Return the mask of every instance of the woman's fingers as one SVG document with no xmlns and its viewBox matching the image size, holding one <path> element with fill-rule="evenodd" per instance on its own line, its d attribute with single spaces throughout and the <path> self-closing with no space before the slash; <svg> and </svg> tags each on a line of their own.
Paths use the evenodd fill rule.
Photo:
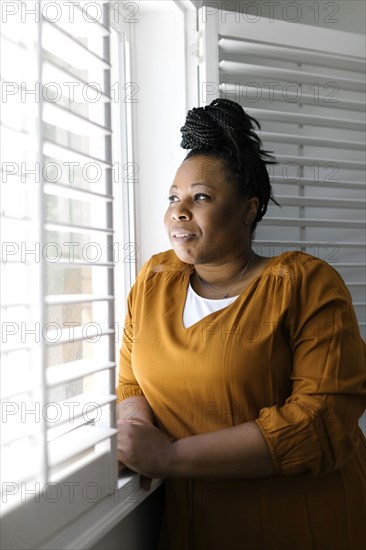
<svg viewBox="0 0 366 550">
<path fill-rule="evenodd" d="M 152 478 L 144 475 L 140 475 L 140 487 L 148 491 L 151 488 Z M 119 472 L 123 470 L 128 468 L 119 458 L 118 460 L 118 470 Z M 118 455 L 119 455 L 123 454 L 118 451 Z"/>
<path fill-rule="evenodd" d="M 123 453 L 119 450 L 117 448 L 117 457 L 118 463 L 126 467 L 124 463 L 124 458 L 122 457 L 124 457 Z"/>
<path fill-rule="evenodd" d="M 117 442 L 119 453 L 119 460 L 133 470 L 148 477 L 152 478 L 156 477 L 160 478 L 167 477 L 172 456 L 172 448 L 173 440 L 155 426 L 147 425 L 140 425 L 133 423 L 123 423 L 118 426 L 118 433 Z"/>
<path fill-rule="evenodd" d="M 140 475 L 140 487 L 148 491 L 150 490 L 152 481 L 152 478 L 142 475 Z"/>
<path fill-rule="evenodd" d="M 138 418 L 130 418 L 132 419 L 127 419 L 118 422 L 118 425 L 125 424 L 133 424 L 151 426 L 155 424 L 152 424 L 152 423 L 142 419 Z"/>
</svg>

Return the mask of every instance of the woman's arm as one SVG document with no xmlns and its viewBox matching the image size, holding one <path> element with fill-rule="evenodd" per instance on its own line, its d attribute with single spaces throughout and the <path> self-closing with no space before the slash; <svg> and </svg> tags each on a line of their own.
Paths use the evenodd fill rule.
<svg viewBox="0 0 366 550">
<path fill-rule="evenodd" d="M 117 406 L 117 425 L 125 423 L 143 423 L 154 425 L 155 421 L 153 412 L 147 400 L 144 396 L 135 396 L 124 399 Z"/>
<path fill-rule="evenodd" d="M 142 425 L 124 425 L 121 430 L 119 451 L 125 465 L 138 472 L 151 477 L 212 478 L 248 478 L 269 476 L 275 474 L 270 453 L 262 433 L 255 422 L 247 422 L 238 426 L 204 434 L 197 435 L 174 441 L 155 427 Z"/>
<path fill-rule="evenodd" d="M 174 477 L 205 477 L 246 478 L 270 476 L 274 474 L 274 470 L 270 452 L 263 436 L 255 422 L 248 422 L 231 428 L 185 438 L 173 443 L 172 448 L 171 470 Z"/>
<path fill-rule="evenodd" d="M 155 421 L 153 412 L 146 398 L 142 396 L 133 396 L 121 401 L 117 406 L 117 422 L 116 422 L 118 431 L 117 440 L 117 457 L 119 464 L 119 471 L 128 465 L 124 461 L 124 455 L 120 452 L 122 431 L 121 428 L 124 424 L 137 424 L 149 426 L 149 425 L 154 426 Z M 142 488 L 149 490 L 151 485 L 151 478 L 142 475 L 140 479 L 140 484 Z"/>
<path fill-rule="evenodd" d="M 123 437 L 123 426 L 126 424 L 130 424 L 150 426 L 154 426 L 154 414 L 146 398 L 142 396 L 134 396 L 125 399 L 117 405 L 117 421 L 116 423 L 118 431 L 117 438 L 117 457 L 122 466 L 128 466 L 124 459 L 124 455 L 120 452 L 123 447 L 122 439 Z"/>
</svg>

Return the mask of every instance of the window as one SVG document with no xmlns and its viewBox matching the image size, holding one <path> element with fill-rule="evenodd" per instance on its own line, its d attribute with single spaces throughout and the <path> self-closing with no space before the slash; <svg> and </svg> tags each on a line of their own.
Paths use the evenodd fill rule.
<svg viewBox="0 0 366 550">
<path fill-rule="evenodd" d="M 125 296 L 115 297 L 114 286 L 115 274 L 127 290 L 133 278 L 135 264 L 115 261 L 133 240 L 133 178 L 130 184 L 131 151 L 127 146 L 129 104 L 120 99 L 128 70 L 127 33 L 122 18 L 111 18 L 113 8 L 106 2 L 84 2 L 4 1 L 1 5 L 1 203 L 2 252 L 1 257 L 2 296 L 1 443 L 2 514 L 4 546 L 8 548 L 35 547 L 114 490 L 117 477 L 114 419 L 115 353 L 120 344 L 119 328 L 115 326 L 115 307 L 122 307 Z M 37 529 L 25 528 L 31 518 Z M 124 177 L 129 185 L 122 188 L 119 184 Z"/>
</svg>

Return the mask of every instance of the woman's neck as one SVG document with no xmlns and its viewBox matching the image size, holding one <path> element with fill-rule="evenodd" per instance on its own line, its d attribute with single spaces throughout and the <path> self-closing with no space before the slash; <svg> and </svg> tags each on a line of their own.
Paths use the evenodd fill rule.
<svg viewBox="0 0 366 550">
<path fill-rule="evenodd" d="M 213 299 L 236 296 L 242 292 L 255 276 L 259 275 L 267 263 L 269 258 L 259 256 L 250 251 L 249 255 L 241 262 L 237 262 L 227 263 L 215 266 L 210 264 L 202 264 L 196 265 L 191 277 L 191 285 L 195 292 L 204 298 Z"/>
</svg>

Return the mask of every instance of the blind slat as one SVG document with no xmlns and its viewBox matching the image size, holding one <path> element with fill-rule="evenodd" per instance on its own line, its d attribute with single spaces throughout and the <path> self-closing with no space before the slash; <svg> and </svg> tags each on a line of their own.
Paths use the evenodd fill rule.
<svg viewBox="0 0 366 550">
<path fill-rule="evenodd" d="M 60 267 L 65 268 L 66 265 L 69 268 L 73 268 L 73 267 L 77 268 L 84 267 L 106 267 L 110 268 L 114 267 L 114 263 L 112 262 L 87 261 L 83 261 L 75 260 L 71 261 L 69 260 L 61 259 L 56 262 L 52 264 L 52 267 Z"/>
<path fill-rule="evenodd" d="M 43 48 L 65 61 L 70 65 L 85 69 L 92 69 L 96 67 L 100 69 L 110 69 L 110 64 L 83 45 L 70 34 L 55 24 L 45 20 L 43 25 L 42 42 Z M 72 25 L 68 28 L 72 33 Z"/>
<path fill-rule="evenodd" d="M 51 407 L 56 409 L 57 417 L 54 412 L 49 415 L 46 413 L 46 418 L 48 426 L 48 433 L 49 441 L 54 440 L 54 436 L 53 434 L 59 426 L 64 425 L 71 430 L 75 429 L 74 421 L 80 417 L 84 416 L 83 421 L 89 421 L 96 411 L 98 417 L 98 410 L 102 407 L 117 400 L 115 395 L 102 395 L 89 393 L 87 394 L 82 394 L 58 403 L 51 403 Z"/>
<path fill-rule="evenodd" d="M 51 295 L 45 297 L 46 304 L 50 305 L 63 304 L 79 304 L 83 302 L 87 303 L 88 302 L 109 302 L 113 300 L 115 296 L 97 296 L 93 294 L 62 294 L 58 295 L 51 296 Z"/>
<path fill-rule="evenodd" d="M 261 99 L 286 103 L 287 100 L 293 103 L 301 102 L 304 105 L 312 105 L 317 106 L 321 104 L 325 107 L 336 109 L 348 110 L 360 112 L 365 112 L 365 103 L 361 101 L 347 99 L 343 97 L 332 98 L 314 91 L 314 94 L 309 94 L 299 89 L 295 91 L 287 88 L 285 95 L 282 89 L 278 89 L 274 86 L 270 89 L 267 82 L 267 87 L 263 87 L 259 85 L 254 86 L 239 84 L 232 84 L 224 82 L 220 84 L 219 88 L 224 98 L 227 94 L 229 99 L 241 98 L 246 99 L 249 103 L 253 103 Z"/>
<path fill-rule="evenodd" d="M 258 134 L 262 140 L 266 140 L 270 142 L 295 144 L 326 147 L 325 148 L 347 149 L 365 151 L 365 143 L 363 142 L 351 140 L 347 141 L 346 140 L 330 139 L 313 136 L 307 136 L 296 134 L 290 134 L 270 132 L 258 132 Z"/>
<path fill-rule="evenodd" d="M 51 441 L 48 445 L 48 454 L 50 467 L 54 467 L 61 464 L 94 447 L 99 443 L 114 436 L 117 432 L 117 430 L 109 428 L 100 428 L 93 426 L 83 426 L 71 432 L 70 432 L 61 438 Z"/>
<path fill-rule="evenodd" d="M 113 234 L 113 229 L 92 227 L 93 226 L 83 226 L 72 224 L 64 224 L 57 222 L 45 222 L 45 230 L 56 231 L 61 231 L 72 232 L 85 233 L 89 234 L 91 232 L 99 232 L 107 234 Z"/>
<path fill-rule="evenodd" d="M 314 247 L 314 243 L 321 248 L 324 248 L 327 244 L 329 247 L 329 241 L 322 241 L 320 240 L 315 242 L 307 240 L 283 240 L 279 241 L 271 240 L 256 239 L 255 244 L 257 245 L 270 246 L 268 247 L 280 246 L 286 249 L 286 247 L 293 246 Z M 346 248 L 352 247 L 359 248 L 365 248 L 365 244 L 361 242 L 354 242 L 350 241 L 348 242 L 342 241 L 344 242 L 337 242 L 337 246 Z"/>
<path fill-rule="evenodd" d="M 94 341 L 99 340 L 103 336 L 115 334 L 113 330 L 108 328 L 102 328 L 96 321 L 95 323 L 96 326 L 89 326 L 86 330 L 82 328 L 78 327 L 74 327 L 74 330 L 72 332 L 72 339 L 70 336 L 70 329 L 62 329 L 53 331 L 51 330 L 47 331 L 47 339 L 45 343 L 47 347 L 58 345 L 66 343 L 85 341 L 91 342 L 95 339 Z M 60 302 L 59 305 L 64 304 L 64 302 Z M 90 300 L 94 302 L 99 300 L 97 300 Z M 71 302 L 67 302 L 68 304 Z"/>
<path fill-rule="evenodd" d="M 273 183 L 305 186 L 314 186 L 319 188 L 319 180 L 301 177 L 292 178 L 284 174 L 284 176 L 274 175 L 270 178 Z M 341 179 L 335 180 L 330 179 L 328 180 L 324 178 L 321 182 L 322 187 L 329 187 L 341 189 L 344 188 L 360 190 L 364 191 L 366 185 L 362 182 Z"/>
<path fill-rule="evenodd" d="M 4 140 L 9 139 L 9 135 L 13 135 L 15 138 L 14 133 L 16 136 L 17 140 L 19 140 L 24 145 L 29 143 L 29 142 L 32 138 L 31 134 L 25 130 L 9 126 L 8 124 L 4 123 L 4 121 L 0 119 L 2 135 L 2 140 Z"/>
<path fill-rule="evenodd" d="M 238 62 L 223 60 L 219 62 L 219 68 L 223 73 L 238 74 L 243 74 L 247 78 L 259 78 L 272 79 L 276 81 L 283 81 L 300 84 L 306 83 L 313 84 L 317 81 L 321 87 L 330 82 L 334 81 L 334 75 L 326 74 L 312 73 L 305 71 L 263 66 Z M 336 80 L 341 89 L 363 92 L 365 91 L 365 82 L 362 80 L 340 77 L 338 76 Z"/>
<path fill-rule="evenodd" d="M 70 147 L 65 147 L 57 143 L 53 142 L 49 140 L 44 141 L 43 151 L 46 156 L 52 157 L 58 159 L 65 160 L 69 162 L 72 161 L 88 163 L 93 162 L 97 164 L 102 168 L 111 168 L 112 164 L 106 160 L 100 159 L 73 149 Z"/>
<path fill-rule="evenodd" d="M 321 208 L 353 208 L 358 209 L 365 210 L 366 206 L 365 200 L 357 199 L 340 199 L 324 198 L 313 196 L 293 196 L 276 194 L 276 199 L 279 203 L 283 205 L 300 206 L 313 206 Z"/>
<path fill-rule="evenodd" d="M 337 263 L 337 268 L 351 268 L 360 269 L 358 268 L 366 269 L 366 265 L 365 263 L 351 262 L 339 262 L 341 263 Z"/>
<path fill-rule="evenodd" d="M 84 10 L 76 3 L 73 11 L 72 24 L 70 26 L 70 18 L 67 10 L 62 10 L 57 20 L 57 25 L 69 33 L 71 26 L 73 33 L 79 36 L 92 37 L 96 36 L 101 37 L 108 36 L 110 32 L 108 28 L 97 18 L 90 15 L 90 10 Z M 43 20 L 47 21 L 47 17 L 45 15 Z"/>
<path fill-rule="evenodd" d="M 347 119 L 334 117 L 330 117 L 308 114 L 303 114 L 296 112 L 293 113 L 266 109 L 256 109 L 249 107 L 245 110 L 253 117 L 263 121 L 265 120 L 283 123 L 288 123 L 304 125 L 310 125 L 339 128 L 350 129 L 362 132 L 365 128 L 365 121 Z"/>
<path fill-rule="evenodd" d="M 292 61 L 296 63 L 303 63 L 335 68 L 358 72 L 364 74 L 364 64 L 362 60 L 351 56 L 326 53 L 319 51 L 313 51 L 297 48 L 292 48 L 271 44 L 270 45 L 251 42 L 245 42 L 224 37 L 219 39 L 219 46 L 222 51 L 238 54 L 251 55 L 287 61 Z"/>
<path fill-rule="evenodd" d="M 89 135 L 91 134 L 97 136 L 110 135 L 112 130 L 95 122 L 87 118 L 77 114 L 55 103 L 45 102 L 43 112 L 43 120 L 49 124 L 65 130 L 71 131 L 75 128 L 78 134 L 85 135 Z"/>
<path fill-rule="evenodd" d="M 112 301 L 115 297 L 110 295 L 100 296 L 92 294 L 78 294 L 70 295 L 65 294 L 61 295 L 49 295 L 45 297 L 45 301 L 47 305 L 66 304 L 72 304 L 93 302 L 102 301 Z"/>
<path fill-rule="evenodd" d="M 276 218 L 267 216 L 261 220 L 261 225 L 287 226 L 306 227 L 332 227 L 349 229 L 349 230 L 362 228 L 362 229 L 366 228 L 366 221 L 356 220 L 325 219 L 303 218 L 296 218 L 282 217 Z"/>
<path fill-rule="evenodd" d="M 85 103 L 89 97 L 96 98 L 105 103 L 111 102 L 112 98 L 104 93 L 101 89 L 96 87 L 91 83 L 86 81 L 64 68 L 62 68 L 50 61 L 45 61 L 43 65 L 43 72 L 42 76 L 43 84 L 46 84 L 50 82 L 54 82 L 63 83 L 61 82 L 73 83 L 72 94 L 68 86 L 63 86 L 62 89 L 63 95 L 68 94 L 69 99 L 72 99 L 80 103 Z"/>
<path fill-rule="evenodd" d="M 53 387 L 64 383 L 83 378 L 85 376 L 104 370 L 115 368 L 115 363 L 111 362 L 99 362 L 84 360 L 80 360 L 49 367 L 46 371 L 46 379 L 48 387 Z"/>
<path fill-rule="evenodd" d="M 35 429 L 34 424 L 25 422 L 20 422 L 16 425 L 11 424 L 9 421 L 2 426 L 1 441 L 2 446 L 7 447 L 12 444 L 26 438 L 35 438 Z M 28 405 L 28 410 L 31 411 L 32 405 Z M 29 411 L 28 413 L 28 418 L 31 414 Z M 33 413 L 37 415 L 37 412 Z M 36 411 L 36 408 L 33 409 Z"/>
<path fill-rule="evenodd" d="M 365 163 L 361 161 L 357 161 L 335 158 L 325 158 L 293 155 L 277 154 L 276 157 L 278 163 L 287 164 L 310 165 L 316 164 L 321 166 L 325 166 L 330 163 L 335 164 L 338 168 L 342 168 L 358 170 L 362 171 L 365 167 Z"/>
<path fill-rule="evenodd" d="M 113 200 L 113 196 L 105 194 L 99 193 L 78 187 L 59 183 L 46 183 L 43 190 L 47 193 L 65 197 L 73 199 L 81 200 L 85 200 L 86 198 L 90 198 L 90 200 L 101 199 L 107 201 Z"/>
</svg>

